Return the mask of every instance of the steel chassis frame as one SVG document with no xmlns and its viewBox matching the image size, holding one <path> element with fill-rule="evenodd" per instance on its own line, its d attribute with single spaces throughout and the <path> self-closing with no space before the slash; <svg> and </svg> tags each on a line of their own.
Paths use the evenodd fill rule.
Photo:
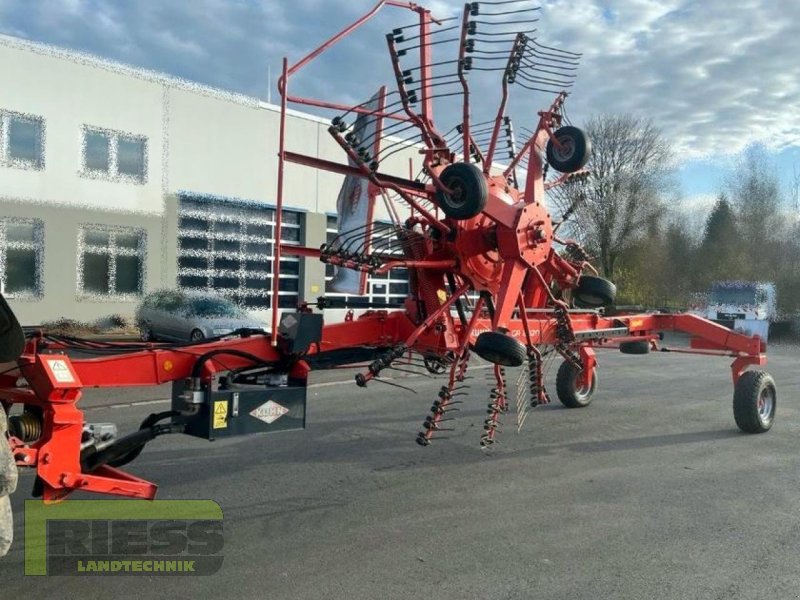
<svg viewBox="0 0 800 600">
<path fill-rule="evenodd" d="M 79 405 L 83 387 L 113 388 L 155 385 L 188 378 L 197 359 L 210 350 L 238 350 L 252 354 L 267 362 L 279 363 L 287 358 L 272 342 L 270 335 L 255 335 L 176 349 L 155 344 L 142 344 L 142 350 L 104 357 L 78 359 L 69 357 L 58 344 L 43 344 L 41 337 L 30 338 L 16 370 L 0 375 L 0 398 L 6 407 L 17 403 L 42 409 L 43 434 L 36 442 L 27 444 L 13 437 L 9 440 L 17 465 L 35 468 L 43 486 L 43 497 L 47 500 L 57 500 L 76 490 L 142 498 L 154 498 L 158 486 L 117 468 L 103 466 L 91 473 L 82 472 L 80 464 L 81 435 L 85 419 Z M 693 315 L 645 314 L 607 317 L 594 313 L 578 313 L 573 316 L 579 351 L 584 362 L 584 373 L 589 377 L 595 362 L 595 349 L 608 347 L 615 342 L 646 339 L 656 343 L 660 331 L 682 331 L 692 335 L 692 348 L 672 351 L 732 357 L 731 371 L 734 384 L 748 366 L 766 364 L 765 347 L 761 340 L 737 333 Z M 322 341 L 308 354 L 321 354 L 369 344 L 379 351 L 417 334 L 434 345 L 441 335 L 424 324 L 418 327 L 402 312 L 370 311 L 361 317 L 345 323 L 325 325 Z M 512 335 L 529 339 L 532 344 L 556 343 L 555 321 L 547 315 L 533 313 L 512 321 Z M 210 361 L 205 364 L 202 379 L 209 382 L 219 372 L 250 365 L 252 361 L 233 355 L 225 357 L 225 367 Z M 491 319 L 476 317 L 467 328 L 458 330 L 462 351 L 480 331 L 491 327 Z M 291 367 L 292 376 L 304 379 L 309 371 L 307 362 L 300 358 Z M 70 375 L 56 379 L 51 363 L 54 358 L 67 365 Z M 24 377 L 29 386 L 16 387 L 20 376 Z"/>
</svg>

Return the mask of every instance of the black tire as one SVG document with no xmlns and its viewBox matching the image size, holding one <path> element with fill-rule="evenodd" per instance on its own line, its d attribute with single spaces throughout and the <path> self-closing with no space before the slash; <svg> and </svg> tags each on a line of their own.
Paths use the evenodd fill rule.
<svg viewBox="0 0 800 600">
<path fill-rule="evenodd" d="M 16 360 L 22 354 L 26 342 L 26 338 L 23 330 L 17 318 L 4 297 L 0 293 L 0 362 L 11 362 Z"/>
<path fill-rule="evenodd" d="M 624 341 L 619 344 L 619 351 L 624 354 L 639 355 L 649 354 L 651 350 L 651 343 L 647 340 L 636 340 L 632 341 Z"/>
<path fill-rule="evenodd" d="M 488 196 L 488 186 L 483 172 L 474 164 L 464 163 L 454 163 L 446 167 L 439 176 L 443 185 L 452 191 L 449 195 L 439 190 L 436 195 L 437 202 L 447 217 L 459 220 L 466 220 L 476 216 L 482 212 L 486 204 Z"/>
<path fill-rule="evenodd" d="M 190 340 L 193 341 L 201 341 L 205 339 L 205 335 L 201 330 L 197 329 L 193 329 L 190 334 Z"/>
<path fill-rule="evenodd" d="M 551 139 L 547 141 L 546 150 L 547 162 L 556 170 L 563 173 L 570 173 L 578 171 L 586 165 L 591 152 L 591 143 L 587 135 L 579 128 L 572 126 L 564 126 L 554 132 L 554 136 L 563 147 L 558 149 Z"/>
<path fill-rule="evenodd" d="M 734 417 L 737 425 L 741 431 L 748 433 L 763 433 L 769 430 L 774 422 L 777 405 L 777 397 L 774 379 L 767 372 L 757 370 L 743 372 L 734 388 L 733 405 Z"/>
<path fill-rule="evenodd" d="M 527 358 L 527 352 L 525 347 L 517 340 L 503 332 L 495 332 L 487 331 L 479 335 L 474 345 L 474 350 L 481 358 L 495 364 L 510 367 L 519 367 Z"/>
<path fill-rule="evenodd" d="M 615 285 L 611 282 L 605 279 L 593 276 L 584 275 L 579 278 L 577 287 L 572 292 L 573 297 L 577 306 L 585 308 L 596 308 L 613 305 L 615 301 L 617 290 Z"/>
<path fill-rule="evenodd" d="M 556 389 L 558 397 L 562 404 L 568 408 L 583 408 L 589 405 L 593 399 L 593 395 L 597 387 L 598 377 L 596 367 L 592 370 L 592 382 L 588 390 L 584 389 L 578 389 L 577 384 L 578 370 L 570 362 L 565 360 L 558 369 L 556 380 Z"/>
</svg>

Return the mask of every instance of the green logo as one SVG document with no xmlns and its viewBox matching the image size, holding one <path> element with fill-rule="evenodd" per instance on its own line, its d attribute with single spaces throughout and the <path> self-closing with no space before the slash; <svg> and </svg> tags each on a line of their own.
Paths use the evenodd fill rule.
<svg viewBox="0 0 800 600">
<path fill-rule="evenodd" d="M 222 565 L 224 540 L 222 524 L 223 514 L 219 505 L 211 500 L 68 500 L 52 505 L 39 500 L 25 500 L 25 575 L 209 575 L 218 571 Z"/>
</svg>

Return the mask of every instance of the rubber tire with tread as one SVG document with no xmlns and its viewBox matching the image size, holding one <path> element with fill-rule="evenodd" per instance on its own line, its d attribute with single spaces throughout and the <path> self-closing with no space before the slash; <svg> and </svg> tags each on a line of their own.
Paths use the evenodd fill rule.
<svg viewBox="0 0 800 600">
<path fill-rule="evenodd" d="M 596 276 L 582 275 L 579 279 L 576 288 L 571 292 L 577 306 L 588 308 L 596 308 L 613 305 L 616 299 L 617 288 L 611 281 Z"/>
<path fill-rule="evenodd" d="M 518 341 L 506 333 L 500 332 L 486 331 L 479 335 L 474 345 L 474 351 L 483 359 L 495 364 L 508 367 L 519 367 L 527 358 L 527 352 L 525 347 Z"/>
<path fill-rule="evenodd" d="M 559 367 L 556 378 L 556 389 L 558 398 L 565 407 L 570 408 L 583 408 L 589 405 L 592 401 L 593 395 L 597 388 L 598 378 L 596 366 L 593 370 L 591 387 L 588 396 L 579 396 L 576 384 L 578 372 L 576 368 L 570 362 L 565 360 Z"/>
<path fill-rule="evenodd" d="M 439 177 L 443 185 L 454 191 L 455 195 L 450 195 L 438 190 L 436 195 L 437 201 L 445 216 L 458 220 L 465 220 L 475 217 L 484 210 L 488 197 L 488 187 L 486 179 L 482 171 L 472 163 L 454 163 L 447 166 L 441 173 Z"/>
<path fill-rule="evenodd" d="M 651 351 L 651 343 L 647 340 L 633 340 L 631 341 L 624 341 L 619 344 L 619 349 L 622 354 L 639 355 L 649 354 Z"/>
<path fill-rule="evenodd" d="M 747 433 L 764 433 L 772 427 L 775 417 L 777 405 L 777 396 L 774 379 L 764 371 L 756 370 L 744 371 L 734 387 L 733 406 L 734 419 L 740 430 Z M 758 408 L 758 401 L 764 388 L 771 388 L 773 397 L 772 409 L 768 418 L 764 419 L 760 416 Z"/>
<path fill-rule="evenodd" d="M 591 151 L 591 143 L 587 135 L 579 128 L 572 126 L 564 126 L 555 131 L 554 135 L 559 142 L 568 144 L 572 151 L 567 157 L 559 156 L 560 152 L 553 143 L 552 139 L 548 140 L 546 147 L 546 155 L 547 161 L 551 167 L 562 173 L 572 173 L 577 171 L 584 167 L 588 161 Z"/>
<path fill-rule="evenodd" d="M 190 341 L 192 341 L 196 342 L 201 341 L 205 339 L 205 335 L 202 331 L 198 329 L 195 329 L 191 331 L 190 336 Z"/>
</svg>

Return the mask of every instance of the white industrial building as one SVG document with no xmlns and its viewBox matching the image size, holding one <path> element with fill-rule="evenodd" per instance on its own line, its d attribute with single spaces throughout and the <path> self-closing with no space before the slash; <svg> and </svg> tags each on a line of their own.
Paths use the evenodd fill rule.
<svg viewBox="0 0 800 600">
<path fill-rule="evenodd" d="M 270 282 L 277 167 L 279 108 L 259 100 L 198 85 L 183 80 L 12 37 L 0 36 L 0 61 L 5 79 L 0 94 L 0 287 L 24 325 L 65 317 L 87 320 L 114 313 L 131 315 L 143 294 L 161 288 L 215 289 L 260 312 L 271 304 Z M 286 169 L 283 238 L 317 248 L 336 227 L 336 201 L 343 177 L 290 163 Z M 290 307 L 325 294 L 326 268 L 319 260 L 283 257 L 279 306 Z M 327 121 L 292 110 L 287 125 L 287 150 L 344 163 L 347 157 L 329 135 Z M 373 299 L 399 301 L 408 291 L 402 273 L 370 279 L 369 292 Z M 394 156 L 381 170 L 405 175 L 418 154 L 412 149 Z"/>
</svg>

